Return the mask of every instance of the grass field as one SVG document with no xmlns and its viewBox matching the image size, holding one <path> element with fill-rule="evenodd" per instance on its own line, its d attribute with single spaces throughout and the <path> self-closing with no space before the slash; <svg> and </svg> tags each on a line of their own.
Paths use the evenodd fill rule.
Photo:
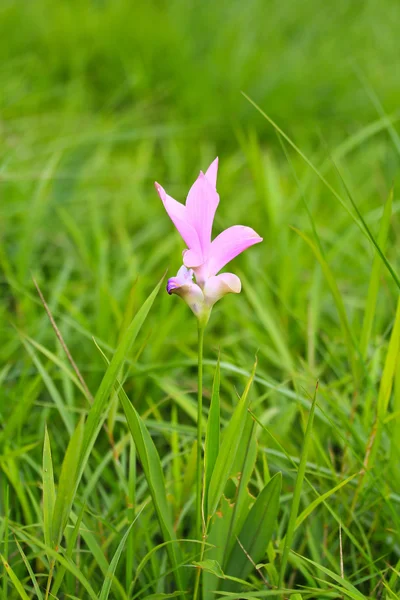
<svg viewBox="0 0 400 600">
<path fill-rule="evenodd" d="M 400 235 L 398 179 L 400 161 L 398 47 L 400 4 L 394 0 L 332 3 L 262 0 L 182 3 L 176 0 L 137 3 L 126 0 L 4 0 L 0 7 L 0 483 L 0 600 L 65 598 L 116 600 L 187 598 L 386 599 L 400 598 Z M 265 239 L 228 265 L 242 279 L 242 294 L 230 294 L 215 305 L 204 338 L 202 430 L 207 431 L 204 509 L 210 516 L 204 541 L 196 523 L 197 352 L 197 321 L 182 300 L 165 292 L 166 282 L 181 266 L 183 244 L 153 187 L 155 179 L 182 203 L 197 174 L 219 155 L 218 191 L 221 198 L 213 235 L 237 223 L 252 227 Z"/>
</svg>

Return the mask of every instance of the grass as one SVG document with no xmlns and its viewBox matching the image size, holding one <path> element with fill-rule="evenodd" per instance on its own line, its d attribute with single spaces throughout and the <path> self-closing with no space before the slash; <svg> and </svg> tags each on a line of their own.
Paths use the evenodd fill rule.
<svg viewBox="0 0 400 600">
<path fill-rule="evenodd" d="M 146 3 L 37 0 L 33 2 L 4 2 L 0 8 L 1 110 L 0 183 L 0 496 L 0 599 L 34 598 L 159 599 L 168 597 L 329 599 L 362 598 L 393 600 L 400 596 L 400 479 L 399 475 L 400 355 L 398 171 L 400 162 L 397 26 L 400 8 L 397 2 L 336 3 L 329 7 L 312 0 L 299 4 L 256 0 L 184 5 L 178 1 Z M 221 197 L 213 234 L 239 222 L 253 227 L 265 240 L 231 263 L 244 285 L 241 295 L 229 295 L 215 306 L 204 337 L 202 430 L 206 433 L 206 516 L 201 539 L 196 528 L 197 382 L 197 324 L 185 304 L 164 292 L 165 271 L 174 276 L 181 263 L 182 244 L 152 187 L 155 179 L 182 202 L 195 176 L 219 154 L 218 190 Z M 318 384 L 312 427 L 307 428 L 317 380 Z M 47 303 L 47 313 L 33 280 Z"/>
</svg>

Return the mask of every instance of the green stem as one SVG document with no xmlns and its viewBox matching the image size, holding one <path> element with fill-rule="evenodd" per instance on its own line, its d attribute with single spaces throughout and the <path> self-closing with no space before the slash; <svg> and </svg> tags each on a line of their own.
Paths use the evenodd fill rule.
<svg viewBox="0 0 400 600">
<path fill-rule="evenodd" d="M 196 535 L 198 539 L 202 539 L 202 459 L 202 391 L 203 369 L 203 350 L 204 326 L 198 324 L 198 382 L 197 427 L 197 476 L 196 499 Z"/>
<path fill-rule="evenodd" d="M 311 441 L 311 436 L 317 395 L 318 383 L 317 382 L 304 437 L 303 446 L 296 480 L 291 509 L 285 540 L 281 564 L 278 587 L 282 589 L 284 582 L 284 578 L 288 559 L 294 533 L 300 501 L 301 494 L 306 468 L 308 451 Z"/>
</svg>

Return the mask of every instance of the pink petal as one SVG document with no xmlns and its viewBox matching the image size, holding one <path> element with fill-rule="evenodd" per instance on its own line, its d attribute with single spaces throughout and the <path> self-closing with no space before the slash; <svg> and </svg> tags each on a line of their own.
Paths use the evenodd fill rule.
<svg viewBox="0 0 400 600">
<path fill-rule="evenodd" d="M 186 209 L 189 223 L 195 228 L 198 236 L 203 261 L 207 260 L 208 252 L 210 247 L 212 226 L 216 209 L 219 202 L 219 197 L 214 186 L 210 182 L 201 171 L 199 176 L 191 188 L 188 195 L 186 203 Z"/>
<path fill-rule="evenodd" d="M 186 244 L 190 248 L 200 251 L 199 239 L 196 230 L 189 222 L 186 207 L 182 204 L 178 202 L 166 193 L 162 186 L 156 182 L 155 187 L 170 218 Z"/>
<path fill-rule="evenodd" d="M 211 307 L 222 297 L 228 293 L 240 293 L 241 289 L 241 282 L 238 276 L 231 273 L 224 273 L 219 275 L 210 277 L 206 282 L 203 290 L 206 304 Z"/>
<path fill-rule="evenodd" d="M 262 238 L 251 228 L 245 226 L 237 225 L 229 228 L 224 231 L 213 240 L 209 253 L 208 268 L 209 276 L 215 275 L 228 263 L 234 258 L 242 252 L 253 245 L 262 242 Z"/>
<path fill-rule="evenodd" d="M 199 254 L 193 250 L 184 250 L 183 253 L 183 262 L 185 266 L 186 267 L 192 269 L 198 267 L 203 264 L 203 259 L 202 255 Z"/>
<path fill-rule="evenodd" d="M 206 177 L 211 184 L 216 188 L 217 179 L 218 165 L 218 156 L 210 165 L 207 170 L 205 174 Z"/>
</svg>

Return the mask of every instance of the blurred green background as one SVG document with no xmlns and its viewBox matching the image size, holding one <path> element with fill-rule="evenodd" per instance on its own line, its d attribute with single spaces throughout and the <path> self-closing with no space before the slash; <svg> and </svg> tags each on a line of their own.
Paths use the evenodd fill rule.
<svg viewBox="0 0 400 600">
<path fill-rule="evenodd" d="M 218 154 L 220 161 L 218 190 L 221 197 L 214 233 L 236 223 L 252 226 L 265 240 L 236 260 L 230 268 L 242 277 L 243 293 L 217 303 L 206 336 L 205 400 L 209 397 L 213 368 L 219 347 L 224 364 L 222 409 L 226 419 L 258 351 L 258 380 L 253 391 L 256 413 L 268 424 L 288 452 L 298 457 L 303 437 L 299 417 L 308 405 L 302 390 L 313 391 L 317 377 L 321 378 L 319 401 L 332 423 L 317 414 L 313 460 L 346 476 L 360 469 L 375 416 L 375 403 L 398 296 L 394 281 L 382 267 L 371 333 L 365 348 L 349 349 L 345 326 L 314 252 L 291 227 L 298 228 L 319 240 L 339 291 L 355 347 L 360 339 L 374 252 L 370 243 L 346 210 L 312 170 L 242 94 L 243 90 L 283 129 L 350 206 L 343 180 L 375 236 L 378 232 L 384 205 L 393 182 L 395 186 L 392 221 L 385 252 L 397 272 L 400 267 L 397 187 L 400 141 L 397 131 L 400 91 L 398 34 L 400 19 L 400 3 L 396 0 L 283 2 L 279 0 L 179 1 L 3 0 L 0 7 L 0 315 L 1 444 L 13 466 L 4 471 L 14 501 L 12 519 L 31 525 L 39 521 L 39 479 L 44 423 L 48 421 L 58 466 L 68 439 L 68 429 L 86 409 L 82 395 L 58 363 L 67 365 L 31 281 L 35 275 L 90 389 L 95 393 L 105 366 L 91 336 L 110 357 L 124 328 L 166 269 L 173 276 L 181 263 L 182 245 L 152 185 L 155 179 L 181 202 L 195 178 Z M 161 293 L 130 357 L 139 362 L 126 374 L 125 390 L 148 422 L 171 482 L 169 420 L 182 424 L 180 447 L 185 454 L 193 438 L 196 325 L 188 309 L 178 298 Z M 367 500 L 359 505 L 358 524 L 370 531 L 372 575 L 362 589 L 374 590 L 379 578 L 372 561 L 383 555 L 398 558 L 395 536 L 386 535 L 393 526 L 393 507 L 382 503 L 382 491 L 398 503 L 398 451 L 386 436 L 379 455 L 383 481 L 369 481 Z M 115 473 L 110 463 L 90 496 L 91 528 L 114 526 L 125 508 L 123 469 Z M 301 548 L 315 559 L 329 514 L 321 511 L 321 517 Z M 287 492 L 293 489 L 293 469 L 275 447 L 269 454 L 271 472 L 282 469 Z M 117 441 L 126 431 L 115 402 L 109 424 Z M 338 498 L 337 511 L 345 521 L 353 492 Z M 92 467 L 108 449 L 107 437 L 101 432 Z M 356 378 L 351 370 L 352 352 L 366 360 Z M 333 521 L 329 531 L 332 554 L 337 553 L 338 525 Z M 321 494 L 334 485 L 320 476 L 313 481 Z M 362 567 L 362 557 L 351 555 L 351 573 Z M 30 483 L 29 494 L 17 486 L 20 480 Z M 59 363 L 43 351 L 43 346 L 56 354 Z M 399 392 L 393 411 L 400 410 Z"/>
</svg>

